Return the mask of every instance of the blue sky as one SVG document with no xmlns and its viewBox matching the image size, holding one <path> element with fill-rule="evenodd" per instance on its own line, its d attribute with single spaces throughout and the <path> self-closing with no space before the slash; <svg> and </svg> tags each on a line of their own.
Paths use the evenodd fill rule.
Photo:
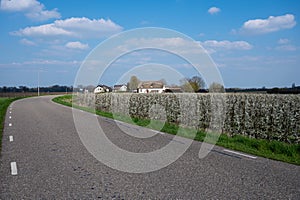
<svg viewBox="0 0 300 200">
<path fill-rule="evenodd" d="M 56 84 L 65 85 L 73 85 L 76 74 L 83 60 L 98 44 L 114 34 L 136 28 L 147 27 L 161 27 L 175 30 L 185 34 L 201 44 L 209 53 L 221 72 L 225 87 L 281 87 L 290 86 L 294 83 L 300 86 L 300 31 L 299 24 L 300 4 L 293 0 L 236 1 L 186 0 L 171 0 L 157 1 L 153 0 L 143 1 L 134 0 L 128 1 L 106 0 L 67 1 L 55 0 L 1 0 L 0 17 L 0 86 L 37 86 L 37 73 L 40 71 L 41 85 L 48 86 Z M 196 72 L 189 67 L 177 68 L 185 76 L 194 76 Z M 113 85 L 119 77 L 102 79 L 105 84 Z M 118 73 L 111 68 L 110 77 Z M 145 59 L 143 64 L 147 64 L 152 59 Z M 133 64 L 126 65 L 122 63 L 126 69 Z M 170 65 L 177 65 L 173 61 Z"/>
</svg>

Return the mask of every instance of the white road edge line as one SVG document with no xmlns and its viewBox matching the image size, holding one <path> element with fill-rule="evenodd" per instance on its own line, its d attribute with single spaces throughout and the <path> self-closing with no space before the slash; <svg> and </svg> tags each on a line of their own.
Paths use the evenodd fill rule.
<svg viewBox="0 0 300 200">
<path fill-rule="evenodd" d="M 161 134 L 162 135 L 166 134 L 157 130 L 150 129 L 152 132 Z"/>
<path fill-rule="evenodd" d="M 229 150 L 225 149 L 223 151 L 235 154 L 246 157 L 253 159 L 256 159 L 258 157 L 248 155 L 246 154 L 241 153 Z"/>
<path fill-rule="evenodd" d="M 12 126 L 12 123 L 9 123 L 9 126 Z"/>
<path fill-rule="evenodd" d="M 114 121 L 121 124 L 126 124 L 124 122 L 117 120 Z"/>
<path fill-rule="evenodd" d="M 13 142 L 13 136 L 9 136 L 9 141 L 12 142 Z"/>
<path fill-rule="evenodd" d="M 17 167 L 16 162 L 11 162 L 11 175 L 17 175 L 18 174 L 17 171 Z"/>
</svg>

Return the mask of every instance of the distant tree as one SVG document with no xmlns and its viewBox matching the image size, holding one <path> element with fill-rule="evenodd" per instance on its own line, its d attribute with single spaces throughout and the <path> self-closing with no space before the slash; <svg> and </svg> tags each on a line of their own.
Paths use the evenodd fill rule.
<svg viewBox="0 0 300 200">
<path fill-rule="evenodd" d="M 187 78 L 183 79 L 180 81 L 182 90 L 185 92 L 196 92 L 205 87 L 205 83 L 203 79 L 202 78 L 198 76 L 195 76 L 191 78 Z"/>
<path fill-rule="evenodd" d="M 131 76 L 130 80 L 128 84 L 128 89 L 131 90 L 136 90 L 138 87 L 139 82 L 140 82 L 138 78 L 135 76 Z"/>
<path fill-rule="evenodd" d="M 275 87 L 271 89 L 270 88 L 269 93 L 275 94 L 278 94 L 280 90 L 278 87 Z"/>
<path fill-rule="evenodd" d="M 29 90 L 30 89 L 26 86 L 19 86 L 20 93 L 21 92 L 28 92 Z"/>
<path fill-rule="evenodd" d="M 84 88 L 86 89 L 90 92 L 93 92 L 95 88 L 95 86 L 93 85 L 89 85 Z"/>
<path fill-rule="evenodd" d="M 216 93 L 221 93 L 225 92 L 225 89 L 223 85 L 219 83 L 213 82 L 209 87 L 209 92 Z"/>
<path fill-rule="evenodd" d="M 196 76 L 192 77 L 189 81 L 191 85 L 192 83 L 192 86 L 195 92 L 196 92 L 200 89 L 203 89 L 205 87 L 205 83 L 203 79 L 202 78 L 198 76 Z"/>
<path fill-rule="evenodd" d="M 3 92 L 6 93 L 7 91 L 7 87 L 5 85 L 3 88 Z"/>
<path fill-rule="evenodd" d="M 194 91 L 187 78 L 183 78 L 185 79 L 181 79 L 180 82 L 180 86 L 183 92 L 194 92 Z"/>
<path fill-rule="evenodd" d="M 178 85 L 173 83 L 173 84 L 170 85 L 170 87 L 175 88 L 180 88 L 180 86 L 178 86 Z"/>
<path fill-rule="evenodd" d="M 165 85 L 167 85 L 167 81 L 163 78 L 159 80 L 161 82 Z"/>
<path fill-rule="evenodd" d="M 82 85 L 78 85 L 77 88 L 82 89 L 85 87 Z"/>
</svg>

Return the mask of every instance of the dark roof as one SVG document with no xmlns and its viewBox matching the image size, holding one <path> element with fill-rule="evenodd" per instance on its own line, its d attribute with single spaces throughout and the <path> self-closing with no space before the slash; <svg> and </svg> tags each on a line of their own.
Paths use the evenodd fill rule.
<svg viewBox="0 0 300 200">
<path fill-rule="evenodd" d="M 182 93 L 183 92 L 181 88 L 177 88 L 173 87 L 174 88 L 170 87 L 164 90 L 166 91 L 164 92 L 169 93 Z"/>
<path fill-rule="evenodd" d="M 206 89 L 200 89 L 196 92 L 201 93 L 207 93 L 210 92 Z"/>
<path fill-rule="evenodd" d="M 100 85 L 102 84 L 98 85 L 97 87 L 101 87 L 105 89 L 109 89 L 111 92 L 112 88 L 106 85 Z"/>
<path fill-rule="evenodd" d="M 114 88 L 121 88 L 123 86 L 127 86 L 124 84 L 120 85 L 114 85 Z"/>
</svg>

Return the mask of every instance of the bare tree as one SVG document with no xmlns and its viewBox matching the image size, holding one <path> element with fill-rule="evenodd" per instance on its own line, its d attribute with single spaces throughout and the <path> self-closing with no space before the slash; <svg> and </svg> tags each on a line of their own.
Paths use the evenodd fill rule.
<svg viewBox="0 0 300 200">
<path fill-rule="evenodd" d="M 195 92 L 196 92 L 200 89 L 203 89 L 205 87 L 205 83 L 203 79 L 202 78 L 198 76 L 196 76 L 192 77 L 189 81 L 191 85 L 192 83 L 192 86 Z"/>
<path fill-rule="evenodd" d="M 225 89 L 223 85 L 219 83 L 213 82 L 209 87 L 209 92 L 216 93 L 224 93 L 225 91 Z"/>
<path fill-rule="evenodd" d="M 131 90 L 136 90 L 138 87 L 139 82 L 140 82 L 138 78 L 135 76 L 131 76 L 130 80 L 128 84 L 128 89 Z"/>
<path fill-rule="evenodd" d="M 164 84 L 162 85 L 167 85 L 167 81 L 163 78 L 162 79 L 158 80 Z"/>
<path fill-rule="evenodd" d="M 203 79 L 202 78 L 198 76 L 195 76 L 191 78 L 186 78 L 181 80 L 180 83 L 181 81 L 181 87 L 184 92 L 196 92 L 200 89 L 203 89 L 205 87 L 205 83 Z"/>
</svg>

